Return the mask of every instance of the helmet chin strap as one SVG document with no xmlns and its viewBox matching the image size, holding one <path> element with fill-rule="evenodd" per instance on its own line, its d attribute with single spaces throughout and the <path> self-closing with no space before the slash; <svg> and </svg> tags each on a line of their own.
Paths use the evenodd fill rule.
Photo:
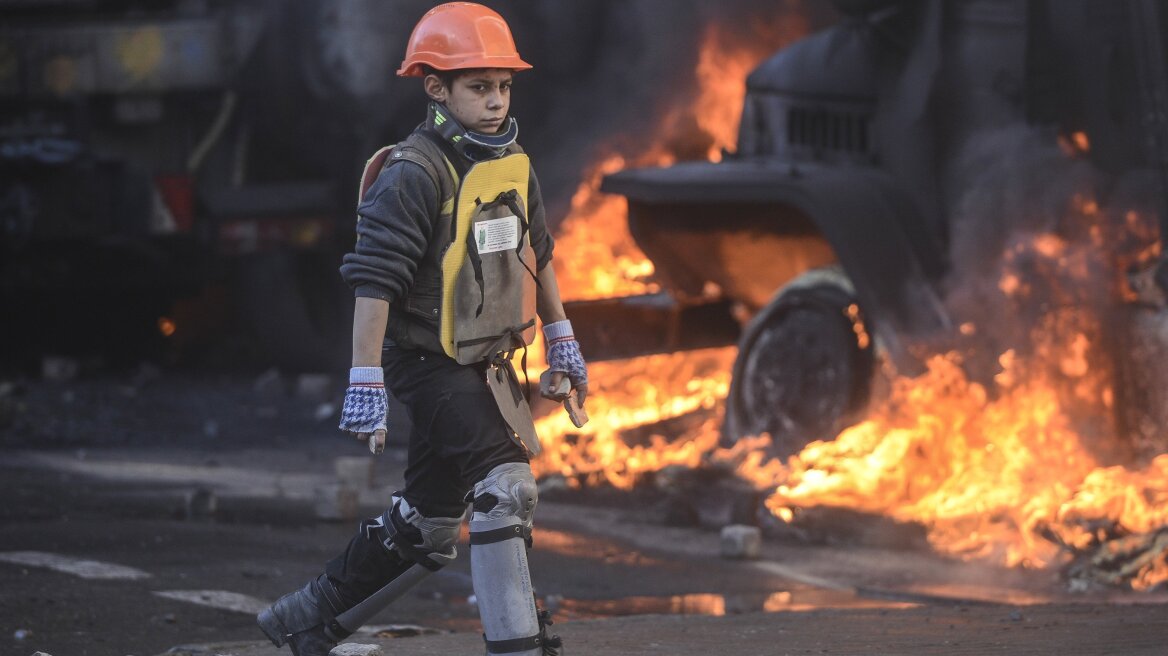
<svg viewBox="0 0 1168 656">
<path fill-rule="evenodd" d="M 515 142 L 518 132 L 517 120 L 509 116 L 504 120 L 503 129 L 494 134 L 489 134 L 468 130 L 463 126 L 443 104 L 432 101 L 428 109 L 428 125 L 450 143 L 458 153 L 473 161 L 480 161 L 492 159 L 502 156 L 508 147 Z"/>
</svg>

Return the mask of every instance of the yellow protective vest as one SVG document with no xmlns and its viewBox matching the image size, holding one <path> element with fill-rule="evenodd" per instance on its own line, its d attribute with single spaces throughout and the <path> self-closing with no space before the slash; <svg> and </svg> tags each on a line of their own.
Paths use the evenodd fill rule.
<svg viewBox="0 0 1168 656">
<path fill-rule="evenodd" d="M 442 199 L 442 209 L 433 226 L 430 245 L 417 270 L 413 287 L 391 306 L 387 335 L 401 346 L 439 351 L 463 364 L 477 363 L 530 344 L 535 335 L 536 297 L 536 257 L 531 246 L 526 194 L 529 187 L 530 161 L 518 148 L 498 159 L 474 163 L 461 178 L 446 157 L 431 140 L 416 133 L 401 144 L 380 149 L 367 163 L 359 191 L 362 198 L 383 168 L 403 159 L 420 164 L 434 179 Z"/>
<path fill-rule="evenodd" d="M 530 344 L 535 336 L 536 300 L 536 258 L 531 246 L 525 194 L 529 183 L 530 161 L 524 153 L 514 153 L 495 160 L 475 163 L 463 177 L 456 192 L 450 242 L 442 256 L 442 303 L 439 320 L 439 339 L 445 353 L 462 364 L 477 362 Z"/>
</svg>

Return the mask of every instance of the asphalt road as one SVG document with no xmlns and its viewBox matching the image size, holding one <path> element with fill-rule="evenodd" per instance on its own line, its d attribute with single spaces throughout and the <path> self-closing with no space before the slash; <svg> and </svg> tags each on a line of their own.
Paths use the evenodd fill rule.
<svg viewBox="0 0 1168 656">
<path fill-rule="evenodd" d="M 252 620 L 256 609 L 306 581 L 348 540 L 356 521 L 318 520 L 317 504 L 338 480 L 335 457 L 349 473 L 371 461 L 360 445 L 338 436 L 321 404 L 329 402 L 286 381 L 271 389 L 250 377 L 189 378 L 137 372 L 123 377 L 25 385 L 0 433 L 0 579 L 0 655 L 223 654 L 274 656 L 281 653 L 264 640 Z M 1054 573 L 1014 571 L 956 562 L 919 550 L 850 544 L 814 545 L 768 540 L 758 561 L 720 559 L 718 534 L 712 530 L 664 525 L 659 506 L 636 494 L 546 493 L 538 512 L 532 567 L 541 601 L 555 611 L 570 654 L 1004 653 L 1163 654 L 1168 636 L 1164 599 L 1110 594 L 1068 595 Z M 373 620 L 380 633 L 354 636 L 357 642 L 382 644 L 392 654 L 482 653 L 467 559 L 463 557 Z M 374 514 L 399 478 L 404 454 L 392 444 L 360 486 L 357 517 Z"/>
<path fill-rule="evenodd" d="M 200 475 L 203 465 L 178 465 L 192 453 L 123 450 L 87 454 L 83 460 L 71 453 L 11 452 L 0 472 L 0 493 L 12 501 L 0 511 L 4 527 L 0 537 L 0 620 L 14 653 L 40 651 L 52 654 L 156 654 L 181 644 L 261 640 L 253 621 L 254 611 L 318 573 L 321 565 L 348 541 L 355 522 L 315 521 L 312 503 L 302 496 L 327 485 L 331 473 L 279 472 L 285 479 L 283 497 L 268 497 L 264 479 L 277 473 L 259 468 L 253 472 L 254 489 L 184 477 L 183 468 Z M 629 510 L 601 509 L 562 503 L 543 504 L 531 562 L 539 593 L 562 620 L 644 613 L 714 613 L 763 607 L 765 603 L 789 604 L 804 598 L 823 605 L 889 605 L 843 592 L 822 590 L 757 569 L 750 563 L 718 559 L 716 536 L 691 529 L 647 528 L 661 532 L 662 548 L 632 544 L 614 533 L 637 530 Z M 477 611 L 471 602 L 469 559 L 463 558 L 418 587 L 415 594 L 375 620 L 374 624 L 412 624 L 435 630 L 477 632 Z M 189 517 L 188 506 L 209 494 L 217 500 L 215 512 Z M 77 572 L 86 560 L 114 567 Z M 618 530 L 596 530 L 599 525 L 622 523 Z M 363 504 L 366 515 L 376 511 L 370 504 Z"/>
</svg>

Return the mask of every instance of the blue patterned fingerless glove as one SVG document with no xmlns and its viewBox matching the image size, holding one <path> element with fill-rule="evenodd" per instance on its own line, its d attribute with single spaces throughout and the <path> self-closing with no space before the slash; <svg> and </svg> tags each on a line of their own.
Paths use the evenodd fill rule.
<svg viewBox="0 0 1168 656">
<path fill-rule="evenodd" d="M 558 371 L 566 373 L 573 387 L 584 384 L 588 382 L 586 366 L 580 350 L 579 344 L 575 338 L 569 321 L 565 320 L 544 326 L 544 334 L 547 344 L 547 359 L 549 370 L 554 372 Z"/>
<path fill-rule="evenodd" d="M 346 393 L 339 426 L 341 430 L 357 433 L 372 433 L 376 429 L 387 429 L 387 413 L 388 403 L 383 380 L 383 370 L 379 367 L 353 367 L 350 372 L 350 383 Z"/>
</svg>

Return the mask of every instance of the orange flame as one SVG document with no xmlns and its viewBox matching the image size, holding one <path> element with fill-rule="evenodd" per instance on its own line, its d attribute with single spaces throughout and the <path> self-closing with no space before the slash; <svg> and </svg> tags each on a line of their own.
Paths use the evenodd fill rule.
<svg viewBox="0 0 1168 656">
<path fill-rule="evenodd" d="M 765 504 L 780 518 L 791 522 L 801 508 L 819 505 L 844 506 L 926 525 L 930 542 L 940 551 L 967 557 L 989 558 L 1012 565 L 1043 566 L 1060 561 L 1059 543 L 1083 550 L 1100 540 L 1093 527 L 1107 526 L 1125 533 L 1143 533 L 1168 525 L 1168 455 L 1157 456 L 1147 467 L 1134 471 L 1118 466 L 1100 467 L 1048 380 L 1029 378 L 1015 358 L 1003 358 L 1004 370 L 993 399 L 985 388 L 967 379 L 958 356 L 950 354 L 930 359 L 927 373 L 917 379 L 897 379 L 891 402 L 871 419 L 842 432 L 833 442 L 814 442 L 787 463 L 777 478 L 781 482 Z M 1168 579 L 1168 570 L 1148 567 L 1131 584 L 1139 590 Z"/>
<path fill-rule="evenodd" d="M 572 485 L 605 483 L 623 488 L 630 488 L 641 475 L 672 465 L 697 466 L 716 448 L 719 435 L 716 406 L 727 394 L 734 349 L 728 348 L 590 364 L 591 389 L 586 403 L 591 422 L 577 430 L 560 411 L 536 421 L 545 453 L 532 464 L 539 475 L 560 474 Z M 742 39 L 714 25 L 706 30 L 695 67 L 696 95 L 666 114 L 654 145 L 636 156 L 610 154 L 587 172 L 573 197 L 570 212 L 558 230 L 556 252 L 570 254 L 553 260 L 563 297 L 571 301 L 658 292 L 661 288 L 651 279 L 654 267 L 628 233 L 626 200 L 598 192 L 603 176 L 630 166 L 666 166 L 678 161 L 679 154 L 664 144 L 679 143 L 678 133 L 709 143 L 703 154 L 714 162 L 735 145 L 740 113 L 745 94 L 745 76 L 764 56 L 807 32 L 806 21 L 800 14 L 786 13 L 778 23 L 758 22 L 756 38 Z M 653 424 L 692 415 L 696 423 L 681 440 L 668 441 Z M 623 435 L 636 428 L 648 433 L 642 443 L 627 444 Z"/>
<path fill-rule="evenodd" d="M 1058 549 L 1038 533 L 1057 513 L 1060 505 L 1095 466 L 1059 408 L 1058 398 L 1051 388 L 1041 384 L 1019 383 L 998 399 L 990 399 L 985 388 L 968 380 L 956 354 L 931 358 L 927 373 L 918 379 L 897 379 L 892 396 L 897 401 L 873 418 L 845 431 L 832 442 L 815 442 L 789 461 L 785 479 L 766 502 L 769 509 L 792 517 L 796 508 L 814 505 L 838 505 L 886 515 L 901 520 L 927 523 L 931 544 L 943 551 L 965 555 L 1000 558 L 1011 564 L 1046 565 Z M 1017 362 L 1007 358 L 1006 381 L 1015 381 Z"/>
<path fill-rule="evenodd" d="M 613 154 L 590 170 L 572 198 L 570 212 L 560 227 L 557 237 L 557 249 L 572 256 L 553 259 L 563 297 L 574 301 L 658 292 L 659 287 L 648 279 L 654 272 L 653 265 L 633 241 L 627 227 L 625 198 L 599 193 L 599 187 L 604 176 L 625 168 L 625 159 Z"/>
<path fill-rule="evenodd" d="M 695 467 L 703 464 L 706 455 L 716 448 L 719 434 L 713 410 L 728 391 L 730 365 L 734 356 L 733 349 L 716 349 L 691 353 L 657 355 L 621 362 L 602 362 L 589 365 L 590 390 L 586 404 L 591 420 L 583 429 L 575 429 L 565 413 L 555 412 L 536 421 L 536 429 L 544 444 L 544 453 L 533 465 L 539 475 L 559 473 L 573 486 L 605 483 L 624 489 L 631 488 L 641 475 L 672 465 Z M 623 437 L 628 430 L 696 413 L 700 423 L 683 438 L 669 442 L 663 434 L 650 430 L 643 444 L 628 444 Z"/>
<path fill-rule="evenodd" d="M 999 286 L 1004 296 L 1020 305 L 1041 303 L 1048 306 L 1031 329 L 1025 354 L 1011 348 L 998 359 L 999 369 L 989 388 L 970 380 L 956 352 L 931 357 L 922 377 L 895 379 L 888 399 L 868 420 L 843 432 L 831 442 L 813 442 L 781 468 L 761 476 L 747 469 L 743 473 L 758 482 L 777 484 L 766 506 L 783 521 L 795 521 L 801 508 L 823 505 L 847 507 L 923 524 L 928 530 L 930 543 L 939 551 L 965 557 L 986 558 L 1012 565 L 1042 567 L 1066 560 L 1066 549 L 1085 550 L 1111 535 L 1148 532 L 1168 525 L 1168 455 L 1159 456 L 1142 469 L 1102 465 L 1121 441 L 1110 424 L 1113 399 L 1111 362 L 1103 351 L 1105 306 L 1092 305 L 1092 277 L 1104 264 L 1092 230 L 1082 231 L 1093 238 L 1077 244 L 1045 233 L 1008 250 Z M 1168 580 L 1168 568 L 1163 558 L 1142 562 L 1129 581 L 1134 589 L 1146 589 Z M 1093 202 L 1076 203 L 1077 218 L 1097 218 L 1100 212 Z M 1116 286 L 1105 280 L 1101 286 L 1114 293 Z M 961 331 L 968 339 L 977 332 Z"/>
<path fill-rule="evenodd" d="M 568 300 L 584 300 L 659 292 L 661 287 L 651 280 L 654 266 L 633 241 L 627 226 L 627 206 L 624 198 L 599 193 L 599 188 L 604 176 L 631 166 L 668 166 L 678 161 L 678 154 L 665 144 L 678 142 L 678 134 L 709 143 L 704 154 L 709 161 L 721 161 L 723 152 L 735 148 L 747 73 L 767 54 L 806 32 L 806 21 L 797 15 L 787 15 L 779 25 L 757 24 L 763 37 L 743 40 L 714 25 L 705 31 L 695 70 L 697 96 L 668 112 L 661 122 L 659 138 L 645 151 L 635 156 L 612 154 L 604 157 L 585 174 L 572 199 L 570 212 L 561 224 L 556 238 L 558 251 L 572 255 L 555 259 L 556 272 L 563 297 Z"/>
<path fill-rule="evenodd" d="M 1078 131 L 1068 135 L 1062 134 L 1058 136 L 1058 144 L 1065 154 L 1069 156 L 1079 156 L 1088 154 L 1091 149 L 1090 139 L 1086 133 L 1082 131 Z"/>
</svg>

